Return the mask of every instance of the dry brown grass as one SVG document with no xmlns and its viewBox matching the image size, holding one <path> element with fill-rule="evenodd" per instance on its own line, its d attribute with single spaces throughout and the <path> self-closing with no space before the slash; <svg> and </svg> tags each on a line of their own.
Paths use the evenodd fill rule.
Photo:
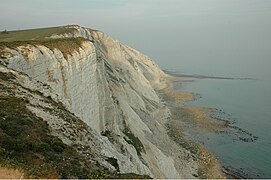
<svg viewBox="0 0 271 180">
<path fill-rule="evenodd" d="M 79 51 L 79 49 L 81 46 L 83 42 L 87 41 L 86 39 L 82 38 L 78 37 L 80 38 L 69 38 L 53 39 L 49 39 L 37 41 L 37 40 L 22 41 L 4 42 L 0 42 L 0 54 L 1 58 L 5 58 L 8 54 L 8 52 L 4 49 L 6 48 L 15 49 L 19 47 L 20 46 L 26 46 L 30 45 L 35 46 L 41 45 L 46 47 L 50 49 L 51 50 L 57 49 L 61 51 L 64 57 L 67 59 L 68 55 L 70 55 L 76 51 Z"/>
<path fill-rule="evenodd" d="M 17 169 L 14 169 L 1 166 L 0 167 L 0 179 L 16 179 L 27 178 L 23 175 L 25 174 Z"/>
</svg>

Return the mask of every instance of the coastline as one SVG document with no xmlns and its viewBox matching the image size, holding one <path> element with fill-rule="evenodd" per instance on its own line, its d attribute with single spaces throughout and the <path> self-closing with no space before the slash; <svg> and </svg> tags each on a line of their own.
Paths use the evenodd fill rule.
<svg viewBox="0 0 271 180">
<path fill-rule="evenodd" d="M 196 131 L 200 129 L 200 130 L 212 132 L 219 132 L 223 129 L 229 127 L 227 123 L 223 121 L 218 121 L 212 118 L 212 108 L 202 108 L 194 107 L 183 105 L 183 103 L 189 101 L 194 100 L 196 95 L 191 92 L 183 92 L 179 90 L 174 90 L 174 83 L 179 82 L 190 80 L 189 77 L 176 76 L 167 73 L 168 77 L 165 81 L 166 87 L 160 90 L 159 93 L 160 97 L 164 100 L 164 102 L 169 109 L 171 113 L 171 118 L 166 122 L 166 126 L 167 132 L 171 139 L 177 143 L 180 146 L 192 152 L 195 156 L 195 160 L 197 160 L 199 165 L 198 172 L 199 178 L 225 178 L 225 174 L 221 164 L 212 152 L 208 150 L 205 146 L 187 137 L 187 132 L 190 131 L 189 133 L 196 133 Z M 194 128 L 186 128 L 187 123 L 194 126 Z"/>
<path fill-rule="evenodd" d="M 235 122 L 221 116 L 224 112 L 216 108 L 190 106 L 185 104 L 187 102 L 196 100 L 202 96 L 199 94 L 195 94 L 192 92 L 185 92 L 180 89 L 179 85 L 185 82 L 192 82 L 195 80 L 202 79 L 201 77 L 193 76 L 185 76 L 169 73 L 166 72 L 169 77 L 163 81 L 165 81 L 166 87 L 159 91 L 160 96 L 165 102 L 166 106 L 170 109 L 171 117 L 166 123 L 168 135 L 178 144 L 182 147 L 185 147 L 193 153 L 197 155 L 197 159 L 199 163 L 199 168 L 198 170 L 199 178 L 250 178 L 249 172 L 244 171 L 242 168 L 238 169 L 228 165 L 223 165 L 214 154 L 211 150 L 210 151 L 204 143 L 210 140 L 208 136 L 210 135 L 223 134 L 234 139 L 235 140 L 245 142 L 252 142 L 257 141 L 258 137 L 247 131 L 235 125 Z M 257 173 L 252 177 L 260 177 Z M 224 78 L 228 80 L 231 78 Z"/>
</svg>

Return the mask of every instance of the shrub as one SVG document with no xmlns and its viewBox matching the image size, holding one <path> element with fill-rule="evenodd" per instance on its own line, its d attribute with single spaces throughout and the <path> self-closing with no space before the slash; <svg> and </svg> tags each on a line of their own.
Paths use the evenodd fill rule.
<svg viewBox="0 0 271 180">
<path fill-rule="evenodd" d="M 5 30 L 0 33 L 2 34 L 8 34 L 10 33 L 6 30 Z"/>
<path fill-rule="evenodd" d="M 129 144 L 133 145 L 135 148 L 138 155 L 141 156 L 141 153 L 144 152 L 145 152 L 144 146 L 143 145 L 139 138 L 134 135 L 128 127 L 125 122 L 123 122 L 124 124 L 124 128 L 123 132 L 127 137 L 126 139 L 124 136 L 124 140 Z"/>
<path fill-rule="evenodd" d="M 105 160 L 107 161 L 114 167 L 116 167 L 114 168 L 118 171 L 116 172 L 119 172 L 119 167 L 117 159 L 113 157 L 109 157 Z"/>
</svg>

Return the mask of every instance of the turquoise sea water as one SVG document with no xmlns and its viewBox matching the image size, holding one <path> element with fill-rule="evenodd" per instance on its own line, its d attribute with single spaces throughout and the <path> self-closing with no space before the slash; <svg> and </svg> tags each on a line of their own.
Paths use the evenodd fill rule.
<svg viewBox="0 0 271 180">
<path fill-rule="evenodd" d="M 245 142 L 238 140 L 230 135 L 225 134 L 205 135 L 209 137 L 200 141 L 218 157 L 223 166 L 229 166 L 234 167 L 237 171 L 241 171 L 251 178 L 255 178 L 259 177 L 266 178 L 271 178 L 271 79 L 267 76 L 262 76 L 254 76 L 255 80 L 243 80 L 205 79 L 198 79 L 192 82 L 186 82 L 181 84 L 179 90 L 192 92 L 200 94 L 201 98 L 186 104 L 199 107 L 207 107 L 216 108 L 228 114 L 229 121 L 234 123 L 234 126 L 239 127 L 257 137 L 259 138 L 253 142 Z"/>
</svg>

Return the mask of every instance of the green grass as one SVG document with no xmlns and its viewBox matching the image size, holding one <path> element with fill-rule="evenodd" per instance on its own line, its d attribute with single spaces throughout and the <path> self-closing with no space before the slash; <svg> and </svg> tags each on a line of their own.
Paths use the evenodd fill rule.
<svg viewBox="0 0 271 180">
<path fill-rule="evenodd" d="M 58 34 L 68 33 L 73 31 L 75 29 L 70 28 L 66 28 L 63 26 L 59 26 L 61 27 L 54 27 L 46 28 L 34 29 L 24 30 L 8 31 L 7 29 L 7 33 L 1 32 L 0 33 L 0 42 L 7 42 L 20 41 L 39 40 L 43 40 L 47 38 L 45 37 L 50 37 L 51 35 Z"/>
</svg>

